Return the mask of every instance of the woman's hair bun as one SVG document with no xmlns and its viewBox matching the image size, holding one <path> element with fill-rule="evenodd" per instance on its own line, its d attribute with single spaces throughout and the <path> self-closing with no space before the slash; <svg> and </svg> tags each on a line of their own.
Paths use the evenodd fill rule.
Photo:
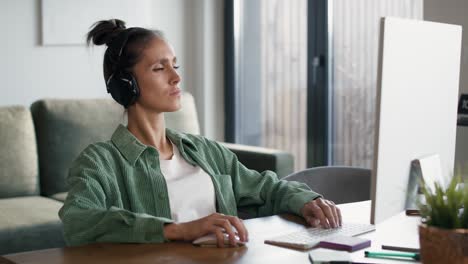
<svg viewBox="0 0 468 264">
<path fill-rule="evenodd" d="M 87 39 L 88 46 L 92 42 L 93 44 L 98 45 L 109 44 L 118 34 L 126 29 L 124 21 L 117 19 L 111 19 L 109 20 L 105 20 L 99 21 L 95 23 L 91 26 L 91 30 L 87 33 Z"/>
</svg>

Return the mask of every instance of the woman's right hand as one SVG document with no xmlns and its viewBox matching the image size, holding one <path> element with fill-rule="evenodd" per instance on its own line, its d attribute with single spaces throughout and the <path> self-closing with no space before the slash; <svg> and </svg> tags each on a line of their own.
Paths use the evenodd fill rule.
<svg viewBox="0 0 468 264">
<path fill-rule="evenodd" d="M 171 240 L 177 240 L 192 241 L 198 238 L 211 233 L 215 234 L 217 238 L 217 247 L 224 247 L 224 237 L 223 233 L 227 233 L 229 236 L 229 241 L 232 246 L 236 246 L 237 244 L 235 237 L 236 233 L 237 233 L 241 241 L 246 242 L 248 241 L 248 232 L 242 220 L 234 216 L 230 216 L 218 213 L 214 213 L 210 215 L 190 222 L 169 224 L 164 229 L 165 237 Z"/>
</svg>

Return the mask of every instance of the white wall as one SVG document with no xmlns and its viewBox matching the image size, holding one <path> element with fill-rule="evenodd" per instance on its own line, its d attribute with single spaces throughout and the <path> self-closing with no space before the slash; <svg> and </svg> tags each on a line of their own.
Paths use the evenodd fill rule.
<svg viewBox="0 0 468 264">
<path fill-rule="evenodd" d="M 158 28 L 164 31 L 176 50 L 177 55 L 181 60 L 182 88 L 192 93 L 196 101 L 202 133 L 206 137 L 219 140 L 224 140 L 224 45 L 223 39 L 224 26 L 223 22 L 224 12 L 224 1 L 216 0 L 158 0 L 153 2 L 153 7 L 155 15 L 152 23 Z M 182 20 L 181 25 L 177 22 Z"/>
<path fill-rule="evenodd" d="M 2 27 L 2 41 L 0 41 L 0 70 L 2 95 L 0 99 L 0 105 L 10 105 L 14 104 L 27 106 L 37 99 L 48 97 L 55 97 L 64 98 L 68 97 L 81 98 L 101 97 L 106 96 L 102 74 L 102 49 L 87 49 L 83 46 L 40 46 L 40 39 L 40 0 L 25 0 L 21 1 L 9 0 L 1 0 L 0 5 L 0 23 Z M 81 32 L 76 34 L 85 34 Z"/>
<path fill-rule="evenodd" d="M 460 79 L 460 93 L 468 93 L 468 14 L 468 1 L 464 0 L 424 0 L 424 20 L 463 25 L 462 44 L 462 53 Z M 456 167 L 468 169 L 468 127 L 458 127 L 457 132 L 456 161 Z"/>
<path fill-rule="evenodd" d="M 190 51 L 198 55 L 192 65 L 200 65 L 197 67 L 195 66 L 196 86 L 194 90 L 198 105 L 203 132 L 205 136 L 219 140 L 224 140 L 224 124 L 225 120 L 224 99 L 224 22 L 224 1 L 218 0 L 203 0 L 203 4 L 199 6 L 200 1 L 186 0 L 196 4 L 197 11 L 195 16 L 196 20 L 195 24 L 200 26 L 196 28 L 196 36 L 193 37 L 198 40 L 197 48 Z"/>
<path fill-rule="evenodd" d="M 41 46 L 41 19 L 40 0 L 0 0 L 0 23 L 2 27 L 2 39 L 0 43 L 0 76 L 2 80 L 1 88 L 0 106 L 11 105 L 21 105 L 28 106 L 34 101 L 44 98 L 96 98 L 109 97 L 106 91 L 102 74 L 103 47 L 88 48 L 84 45 L 68 46 Z M 222 25 L 223 1 L 209 0 L 170 0 L 153 0 L 152 5 L 152 20 L 154 27 L 165 31 L 167 37 L 174 47 L 181 64 L 182 88 L 195 95 L 202 132 L 207 137 L 219 140 L 224 139 L 223 60 Z M 76 32 L 84 36 L 87 32 Z"/>
</svg>

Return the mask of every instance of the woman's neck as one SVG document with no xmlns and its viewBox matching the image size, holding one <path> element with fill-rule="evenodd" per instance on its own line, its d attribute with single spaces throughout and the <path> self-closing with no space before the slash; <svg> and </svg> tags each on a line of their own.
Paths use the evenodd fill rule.
<svg viewBox="0 0 468 264">
<path fill-rule="evenodd" d="M 172 145 L 166 137 L 165 124 L 164 114 L 162 113 L 147 112 L 142 108 L 137 105 L 135 105 L 128 109 L 128 130 L 141 142 L 146 145 L 155 147 L 159 151 L 160 159 L 170 159 L 173 154 Z"/>
</svg>

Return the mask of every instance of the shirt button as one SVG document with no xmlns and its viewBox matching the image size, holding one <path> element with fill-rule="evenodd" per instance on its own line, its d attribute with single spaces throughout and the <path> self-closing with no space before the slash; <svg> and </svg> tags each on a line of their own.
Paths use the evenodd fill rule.
<svg viewBox="0 0 468 264">
<path fill-rule="evenodd" d="M 160 199 L 164 199 L 165 198 L 165 194 L 163 193 L 159 193 L 159 195 L 158 195 Z"/>
</svg>

